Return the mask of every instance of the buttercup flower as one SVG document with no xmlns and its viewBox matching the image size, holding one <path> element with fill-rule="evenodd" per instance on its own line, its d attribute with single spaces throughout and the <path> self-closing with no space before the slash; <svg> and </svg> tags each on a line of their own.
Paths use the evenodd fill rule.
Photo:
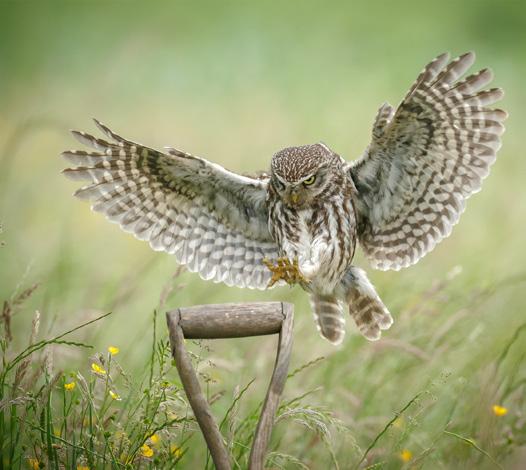
<svg viewBox="0 0 526 470">
<path fill-rule="evenodd" d="M 29 458 L 28 460 L 28 464 L 31 470 L 39 470 L 39 463 L 38 459 L 33 458 Z"/>
<path fill-rule="evenodd" d="M 149 458 L 153 456 L 154 453 L 152 448 L 146 444 L 143 444 L 140 449 L 141 454 L 145 457 Z"/>
<path fill-rule="evenodd" d="M 403 449 L 400 454 L 401 461 L 408 462 L 412 459 L 413 455 L 411 451 L 407 449 Z"/>
<path fill-rule="evenodd" d="M 150 436 L 149 439 L 151 443 L 151 444 L 155 445 L 159 443 L 160 441 L 160 437 L 156 434 L 154 434 Z"/>
<path fill-rule="evenodd" d="M 493 405 L 492 409 L 494 414 L 499 417 L 506 415 L 508 413 L 508 409 L 502 406 L 498 405 Z"/>
<path fill-rule="evenodd" d="M 91 366 L 92 371 L 96 373 L 97 374 L 104 375 L 106 374 L 106 370 L 97 364 L 96 363 L 92 363 Z"/>
<path fill-rule="evenodd" d="M 113 356 L 118 354 L 120 351 L 121 350 L 117 347 L 113 346 L 109 346 L 108 348 L 108 352 Z"/>
<path fill-rule="evenodd" d="M 64 389 L 67 391 L 71 391 L 75 389 L 76 383 L 74 382 L 64 383 Z"/>
<path fill-rule="evenodd" d="M 112 399 L 117 401 L 121 401 L 121 399 L 120 395 L 115 392 L 111 390 L 109 390 L 109 394 Z"/>
<path fill-rule="evenodd" d="M 182 449 L 178 446 L 176 444 L 172 443 L 170 446 L 170 453 L 177 458 L 181 457 L 183 452 L 182 453 Z"/>
</svg>

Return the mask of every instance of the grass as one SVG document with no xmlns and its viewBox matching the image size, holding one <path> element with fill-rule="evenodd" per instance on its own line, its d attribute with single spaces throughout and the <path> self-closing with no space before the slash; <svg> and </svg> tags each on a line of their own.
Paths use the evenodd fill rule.
<svg viewBox="0 0 526 470">
<path fill-rule="evenodd" d="M 332 2 L 211 2 L 170 2 L 157 7 L 145 2 L 0 2 L 0 259 L 1 367 L 0 436 L 2 468 L 27 469 L 39 464 L 47 468 L 212 468 L 210 458 L 187 404 L 168 351 L 164 313 L 171 308 L 206 303 L 283 300 L 295 303 L 294 345 L 290 373 L 272 437 L 267 465 L 271 468 L 408 469 L 523 468 L 526 457 L 526 384 L 525 267 L 526 206 L 524 145 L 526 52 L 525 3 L 513 1 L 443 2 Z M 374 272 L 358 252 L 356 264 L 366 269 L 396 321 L 380 342 L 368 343 L 349 325 L 344 343 L 335 349 L 316 335 L 306 295 L 298 289 L 277 289 L 267 292 L 247 291 L 209 283 L 176 268 L 173 259 L 128 236 L 70 196 L 77 186 L 59 175 L 65 164 L 56 156 L 75 145 L 67 131 L 70 127 L 92 131 L 90 116 L 98 117 L 123 135 L 160 149 L 167 144 L 195 153 L 241 173 L 266 169 L 271 155 L 281 147 L 323 141 L 349 160 L 358 157 L 369 142 L 371 124 L 378 106 L 386 100 L 397 104 L 426 61 L 447 49 L 453 54 L 476 50 L 478 68 L 491 67 L 506 96 L 500 105 L 510 113 L 499 157 L 481 192 L 473 197 L 453 234 L 414 267 L 398 272 Z M 187 342 L 203 386 L 237 467 L 245 469 L 253 432 L 274 362 L 276 338 Z M 108 352 L 109 345 L 120 348 L 116 356 Z"/>
<path fill-rule="evenodd" d="M 338 402 L 352 409 L 338 409 L 331 393 L 331 358 L 318 357 L 298 366 L 289 374 L 286 394 L 279 408 L 267 463 L 270 468 L 318 468 L 322 463 L 333 468 L 452 468 L 460 464 L 480 468 L 503 468 L 526 443 L 526 431 L 523 425 L 526 378 L 521 367 L 525 352 L 523 347 L 526 324 L 519 326 L 500 347 L 500 353 L 480 364 L 480 357 L 473 357 L 456 370 L 434 372 L 436 357 L 450 357 L 460 345 L 446 339 L 448 334 L 462 318 L 458 313 L 445 317 L 439 311 L 447 311 L 452 281 L 452 277 L 434 286 L 411 303 L 410 315 L 434 304 L 418 341 L 412 344 L 401 340 L 373 347 L 366 343 L 354 351 L 354 374 L 364 393 L 354 386 L 339 388 L 352 395 Z M 42 319 L 38 309 L 34 314 L 27 347 L 14 351 L 11 323 L 14 317 L 27 311 L 26 305 L 38 291 L 38 284 L 15 293 L 4 302 L 0 410 L 1 468 L 169 468 L 199 463 L 209 469 L 211 465 L 172 362 L 165 327 L 160 327 L 155 310 L 152 316 L 151 347 L 140 373 L 126 373 L 119 360 L 122 350 L 110 344 L 105 352 L 95 352 L 92 344 L 74 337 L 108 321 L 112 313 L 103 314 L 47 339 L 39 339 Z M 210 401 L 218 412 L 220 427 L 231 453 L 235 468 L 246 468 L 251 442 L 261 406 L 264 384 L 257 386 L 256 377 L 236 386 L 231 399 L 224 387 L 238 381 L 220 377 L 222 367 L 214 363 L 213 341 L 190 344 L 192 356 Z M 482 311 L 507 292 L 524 283 L 526 277 L 520 276 L 487 289 L 476 289 L 467 308 L 473 312 Z M 80 351 L 81 362 L 77 368 L 66 371 L 57 368 L 52 358 L 72 349 Z M 381 404 L 398 402 L 410 393 L 414 393 L 397 411 L 386 412 L 389 406 Z M 463 374 L 472 368 L 472 360 L 479 363 L 478 374 L 468 379 Z M 172 296 L 178 292 L 179 271 L 171 278 Z M 385 356 L 384 347 L 392 348 L 389 355 L 397 357 L 392 364 Z M 403 329 L 414 320 L 409 315 L 401 320 Z M 340 379 L 344 381 L 341 364 L 337 364 Z M 377 363 L 382 363 L 382 376 L 378 376 Z M 309 381 L 324 385 L 310 389 Z M 492 409 L 495 404 L 502 407 L 498 414 Z M 166 302 L 167 290 L 163 288 L 162 296 Z M 323 402 L 333 403 L 332 409 Z"/>
<path fill-rule="evenodd" d="M 94 354 L 89 359 L 91 364 L 88 377 L 80 371 L 69 373 L 54 370 L 49 348 L 63 346 L 91 349 L 92 345 L 61 339 L 109 316 L 102 315 L 48 340 L 36 341 L 40 322 L 40 313 L 36 312 L 28 347 L 10 359 L 10 342 L 6 336 L 2 343 L 3 367 L 0 379 L 2 408 L 0 412 L 0 440 L 2 444 L 1 468 L 123 468 L 140 468 L 155 455 L 152 461 L 156 463 L 161 459 L 168 465 L 174 465 L 184 454 L 184 432 L 176 433 L 191 419 L 181 415 L 185 402 L 179 390 L 166 380 L 166 370 L 170 360 L 167 340 L 153 343 L 148 375 L 139 383 L 134 383 L 121 367 L 115 356 L 120 352 L 118 348 L 110 347 L 111 352 Z M 20 306 L 20 296 L 16 296 L 15 305 Z M 4 315 L 4 326 L 9 317 Z"/>
<path fill-rule="evenodd" d="M 1 452 L 0 469 L 39 468 L 152 468 L 173 468 L 184 459 L 197 428 L 173 366 L 168 338 L 157 339 L 157 313 L 153 313 L 153 331 L 151 354 L 139 382 L 125 372 L 118 361 L 119 348 L 111 345 L 105 353 L 98 352 L 88 357 L 89 368 L 68 373 L 54 369 L 50 349 L 67 347 L 93 349 L 91 344 L 63 339 L 109 317 L 110 313 L 104 314 L 49 339 L 37 341 L 41 319 L 39 311 L 35 312 L 28 346 L 18 353 L 11 350 L 10 324 L 12 317 L 37 288 L 32 286 L 4 302 L 2 353 L 2 371 L 0 375 L 0 432 Z M 220 424 L 222 431 L 227 431 L 228 441 L 236 468 L 246 468 L 249 450 L 262 402 L 241 420 L 237 418 L 237 405 L 254 381 L 252 380 L 236 393 Z M 323 439 L 336 464 L 336 459 L 331 447 L 329 426 L 336 423 L 329 413 L 312 406 L 303 406 L 304 396 L 283 402 L 278 413 L 277 422 L 292 420 L 301 424 Z M 269 454 L 269 464 L 281 466 L 280 461 L 302 465 L 298 459 L 283 452 L 274 451 Z M 210 348 L 196 341 L 197 352 L 192 353 L 197 370 L 206 361 L 203 356 Z M 208 391 L 213 380 L 208 373 L 200 372 Z M 291 378 L 311 365 L 306 364 L 292 373 Z M 211 463 L 207 456 L 205 467 Z M 211 403 L 218 397 L 209 397 Z"/>
</svg>

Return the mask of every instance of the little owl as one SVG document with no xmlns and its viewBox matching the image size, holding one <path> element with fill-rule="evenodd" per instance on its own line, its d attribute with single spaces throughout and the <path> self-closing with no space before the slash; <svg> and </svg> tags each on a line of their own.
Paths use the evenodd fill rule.
<svg viewBox="0 0 526 470">
<path fill-rule="evenodd" d="M 93 201 L 92 208 L 140 239 L 148 241 L 153 249 L 175 255 L 177 261 L 205 279 L 233 286 L 263 289 L 282 284 L 298 284 L 309 293 L 315 320 L 321 335 L 336 344 L 343 340 L 346 306 L 361 333 L 370 340 L 376 340 L 394 321 L 363 270 L 352 264 L 357 241 L 374 268 L 398 270 L 413 264 L 434 248 L 439 241 L 448 236 L 464 209 L 466 198 L 480 189 L 499 148 L 506 112 L 488 107 L 503 97 L 501 89 L 482 90 L 493 78 L 489 68 L 458 80 L 474 62 L 474 53 L 467 53 L 448 63 L 448 54 L 442 54 L 424 68 L 397 109 L 386 103 L 380 107 L 373 124 L 371 144 L 357 161 L 349 163 L 323 143 L 285 148 L 272 157 L 269 176 L 248 177 L 233 173 L 214 163 L 173 148 L 160 152 L 120 137 L 100 122 L 94 121 L 109 141 L 73 130 L 74 137 L 95 150 L 63 152 L 63 156 L 76 166 L 63 171 L 68 177 L 90 181 L 74 195 Z"/>
</svg>

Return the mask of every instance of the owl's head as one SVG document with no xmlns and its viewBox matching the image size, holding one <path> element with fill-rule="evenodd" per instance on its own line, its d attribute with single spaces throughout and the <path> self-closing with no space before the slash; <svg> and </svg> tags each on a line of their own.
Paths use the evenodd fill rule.
<svg viewBox="0 0 526 470">
<path fill-rule="evenodd" d="M 341 176 L 341 171 L 334 171 L 342 167 L 342 159 L 321 142 L 317 144 L 285 148 L 274 155 L 271 162 L 271 179 L 270 183 L 277 194 L 288 206 L 300 207 L 307 206 L 314 200 L 324 196 L 335 182 L 335 176 Z"/>
</svg>

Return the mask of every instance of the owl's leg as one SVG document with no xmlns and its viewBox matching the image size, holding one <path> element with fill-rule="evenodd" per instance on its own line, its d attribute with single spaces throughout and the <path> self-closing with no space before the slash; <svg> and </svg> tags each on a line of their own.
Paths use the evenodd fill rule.
<svg viewBox="0 0 526 470">
<path fill-rule="evenodd" d="M 277 259 L 276 265 L 266 258 L 262 261 L 272 273 L 272 276 L 267 287 L 269 288 L 279 281 L 284 280 L 287 284 L 291 285 L 303 282 L 308 282 L 308 280 L 304 277 L 299 269 L 297 258 L 293 261 L 285 257 L 282 257 Z"/>
<path fill-rule="evenodd" d="M 381 335 L 381 330 L 386 330 L 392 325 L 393 319 L 390 313 L 379 297 L 374 287 L 367 277 L 365 271 L 356 267 L 351 267 L 347 272 L 337 288 L 339 297 L 345 299 L 349 306 L 349 312 L 363 336 L 370 340 L 378 340 Z"/>
<path fill-rule="evenodd" d="M 312 293 L 310 299 L 312 309 L 317 328 L 321 335 L 329 341 L 336 345 L 341 343 L 345 335 L 345 319 L 343 313 L 343 303 L 335 295 L 323 295 Z"/>
</svg>

